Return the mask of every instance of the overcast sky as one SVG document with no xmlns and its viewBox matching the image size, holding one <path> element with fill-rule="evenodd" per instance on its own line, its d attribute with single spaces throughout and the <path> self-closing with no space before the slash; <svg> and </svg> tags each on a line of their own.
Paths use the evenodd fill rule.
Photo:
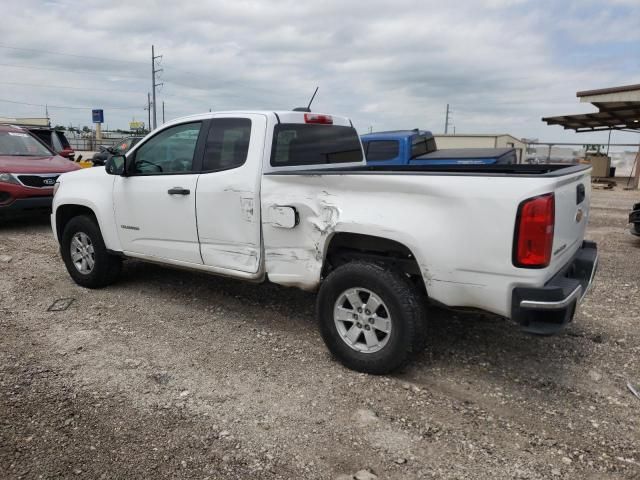
<svg viewBox="0 0 640 480">
<path fill-rule="evenodd" d="M 533 0 L 368 1 L 234 0 L 168 1 L 22 0 L 15 8 L 3 9 L 0 42 L 0 116 L 43 116 L 46 102 L 54 124 L 90 125 L 90 109 L 55 108 L 55 106 L 104 108 L 106 124 L 111 128 L 125 128 L 132 118 L 146 121 L 146 95 L 150 89 L 151 43 L 162 57 L 158 103 L 166 102 L 166 119 L 210 110 L 247 109 L 286 109 L 305 104 L 316 86 L 320 88 L 313 110 L 350 116 L 359 130 L 419 127 L 443 132 L 446 103 L 450 103 L 457 133 L 506 133 L 549 141 L 602 141 L 604 134 L 576 134 L 543 124 L 540 117 L 592 111 L 593 107 L 578 102 L 575 91 L 640 82 L 640 0 Z M 638 134 L 615 133 L 613 141 L 638 142 Z"/>
</svg>

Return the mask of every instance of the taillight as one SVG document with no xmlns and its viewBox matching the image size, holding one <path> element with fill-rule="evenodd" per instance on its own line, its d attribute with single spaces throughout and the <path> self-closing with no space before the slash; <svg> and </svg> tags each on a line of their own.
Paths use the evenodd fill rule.
<svg viewBox="0 0 640 480">
<path fill-rule="evenodd" d="M 543 268 L 549 265 L 551 260 L 555 219 L 555 203 L 554 194 L 550 193 L 526 200 L 521 203 L 518 210 L 514 243 L 514 251 L 513 262 L 515 266 L 527 268 Z"/>
<path fill-rule="evenodd" d="M 309 113 L 305 113 L 304 116 L 305 123 L 314 124 L 326 124 L 331 125 L 333 124 L 333 120 L 331 116 L 327 115 Z"/>
</svg>

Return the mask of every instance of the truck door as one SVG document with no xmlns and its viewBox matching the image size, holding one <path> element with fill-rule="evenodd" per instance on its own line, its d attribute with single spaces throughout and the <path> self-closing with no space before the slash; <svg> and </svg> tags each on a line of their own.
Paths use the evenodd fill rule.
<svg viewBox="0 0 640 480">
<path fill-rule="evenodd" d="M 196 197 L 197 222 L 201 255 L 205 265 L 249 273 L 257 273 L 260 266 L 261 246 L 260 182 L 266 131 L 266 116 L 257 114 L 215 116 L 209 123 L 205 138 L 202 172 L 198 181 Z"/>
<path fill-rule="evenodd" d="M 167 127 L 145 141 L 128 156 L 128 176 L 115 178 L 113 197 L 115 215 L 119 237 L 124 251 L 145 256 L 192 263 L 202 264 L 199 248 L 196 220 L 196 188 L 198 177 L 196 160 L 202 149 L 201 132 L 203 122 L 191 122 Z"/>
</svg>

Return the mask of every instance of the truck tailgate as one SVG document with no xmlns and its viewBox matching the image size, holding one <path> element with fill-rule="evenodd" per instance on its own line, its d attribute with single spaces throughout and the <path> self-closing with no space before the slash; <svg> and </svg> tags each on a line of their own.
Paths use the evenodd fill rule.
<svg viewBox="0 0 640 480">
<path fill-rule="evenodd" d="M 590 196 L 590 177 L 587 173 L 581 172 L 567 177 L 560 177 L 555 185 L 555 222 L 551 264 L 550 271 L 554 272 L 561 267 L 570 259 L 580 246 L 584 237 L 589 214 Z"/>
</svg>

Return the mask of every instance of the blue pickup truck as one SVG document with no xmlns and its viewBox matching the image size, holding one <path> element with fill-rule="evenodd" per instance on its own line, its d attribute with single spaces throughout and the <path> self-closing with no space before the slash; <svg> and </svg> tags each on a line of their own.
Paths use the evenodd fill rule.
<svg viewBox="0 0 640 480">
<path fill-rule="evenodd" d="M 435 139 L 430 131 L 415 129 L 372 133 L 361 136 L 366 158 L 368 164 L 379 165 L 455 165 L 474 164 L 479 165 L 502 164 L 513 164 L 518 163 L 515 148 L 463 148 L 438 150 Z"/>
</svg>

